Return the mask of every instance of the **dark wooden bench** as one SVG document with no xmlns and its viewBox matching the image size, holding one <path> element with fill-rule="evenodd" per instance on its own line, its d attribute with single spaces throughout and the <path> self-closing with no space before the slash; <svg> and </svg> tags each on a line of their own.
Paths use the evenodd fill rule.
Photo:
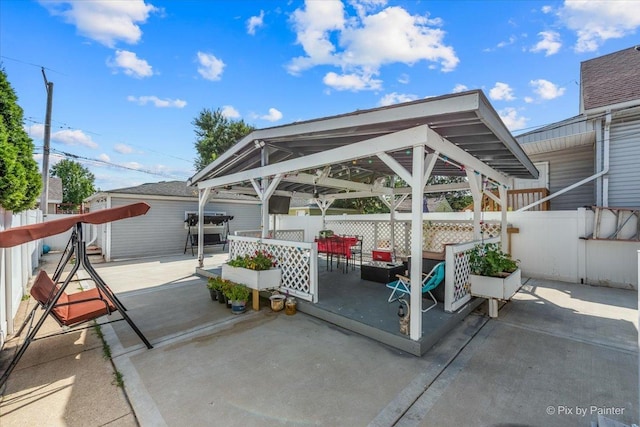
<svg viewBox="0 0 640 427">
<path fill-rule="evenodd" d="M 226 240 L 222 240 L 220 233 L 205 233 L 203 236 L 203 246 L 205 247 L 210 246 L 223 245 L 223 250 L 225 250 L 227 242 Z M 198 234 L 189 234 L 192 253 L 194 256 L 194 247 L 198 247 Z M 185 246 L 184 254 L 188 248 Z"/>
</svg>

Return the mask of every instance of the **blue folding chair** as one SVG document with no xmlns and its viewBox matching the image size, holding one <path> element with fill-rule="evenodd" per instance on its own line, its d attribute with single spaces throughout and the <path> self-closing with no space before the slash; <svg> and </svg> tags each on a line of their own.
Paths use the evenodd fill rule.
<svg viewBox="0 0 640 427">
<path fill-rule="evenodd" d="M 437 302 L 431 291 L 435 289 L 443 281 L 445 273 L 445 262 L 443 261 L 434 266 L 428 274 L 423 273 L 422 287 L 421 292 L 423 293 L 428 293 L 434 303 L 427 308 L 422 310 L 423 313 L 433 308 L 437 305 Z M 390 303 L 398 300 L 406 294 L 410 295 L 410 280 L 408 277 L 401 275 L 395 275 L 399 279 L 385 285 L 392 290 L 390 297 L 389 295 L 388 302 Z"/>
</svg>

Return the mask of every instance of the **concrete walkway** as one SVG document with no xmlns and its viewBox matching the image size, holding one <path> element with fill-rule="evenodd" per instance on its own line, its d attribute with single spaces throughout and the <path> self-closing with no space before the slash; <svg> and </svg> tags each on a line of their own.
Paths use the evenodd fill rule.
<svg viewBox="0 0 640 427">
<path fill-rule="evenodd" d="M 180 425 L 199 426 L 350 425 L 401 426 L 492 425 L 589 426 L 599 411 L 609 411 L 609 417 L 627 423 L 638 422 L 638 398 L 637 309 L 635 292 L 554 282 L 529 280 L 514 300 L 501 309 L 499 318 L 490 320 L 481 314 L 470 315 L 456 330 L 420 359 L 400 352 L 300 313 L 290 317 L 266 308 L 234 317 L 223 305 L 210 301 L 204 280 L 193 276 L 196 261 L 188 256 L 99 265 L 98 272 L 116 292 L 154 348 L 148 351 L 123 321 L 102 328 L 112 352 L 115 367 L 124 377 L 125 390 L 134 413 L 117 418 L 96 420 L 90 413 L 105 392 L 101 389 L 82 388 L 84 399 L 78 399 L 74 381 L 46 392 L 53 412 L 64 415 L 39 425 L 74 425 L 64 413 L 72 413 L 86 425 L 131 425 L 137 421 L 144 426 Z M 74 359 L 59 358 L 44 362 L 48 355 L 41 353 L 39 364 L 25 363 L 34 343 L 12 376 L 0 407 L 0 425 L 32 425 L 41 403 L 22 400 L 21 393 L 34 393 L 50 381 L 37 366 L 52 364 L 67 372 L 75 372 Z M 74 378 L 88 379 L 85 372 L 77 371 Z M 106 370 L 103 375 L 111 380 L 114 375 Z M 23 378 L 38 378 L 37 384 Z"/>
</svg>

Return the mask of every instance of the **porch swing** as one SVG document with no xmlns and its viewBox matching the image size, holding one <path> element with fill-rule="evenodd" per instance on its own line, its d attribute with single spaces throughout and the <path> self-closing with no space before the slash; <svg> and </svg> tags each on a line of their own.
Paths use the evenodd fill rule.
<svg viewBox="0 0 640 427">
<path fill-rule="evenodd" d="M 205 215 L 203 223 L 205 228 L 209 226 L 222 227 L 221 233 L 209 233 L 205 232 L 203 235 L 203 246 L 207 246 L 222 245 L 222 250 L 224 251 L 228 242 L 226 241 L 229 234 L 229 221 L 233 220 L 235 216 L 223 215 Z M 191 247 L 192 256 L 196 255 L 193 249 L 197 249 L 198 245 L 198 230 L 192 231 L 193 228 L 198 226 L 198 214 L 187 214 L 187 219 L 184 221 L 187 227 L 187 236 L 183 253 L 186 254 L 188 248 Z"/>
<path fill-rule="evenodd" d="M 113 320 L 102 324 L 125 320 L 149 350 L 153 347 L 127 314 L 126 309 L 113 292 L 95 270 L 89 260 L 86 249 L 86 243 L 83 237 L 83 224 L 101 224 L 146 214 L 151 206 L 141 202 L 120 207 L 101 210 L 86 214 L 82 214 L 41 223 L 13 228 L 0 232 L 0 248 L 8 248 L 31 241 L 62 233 L 73 227 L 70 239 L 51 278 L 44 270 L 39 272 L 30 290 L 31 294 L 37 302 L 14 336 L 19 337 L 24 329 L 29 324 L 28 332 L 23 343 L 0 378 L 0 390 L 32 341 L 86 329 L 93 326 L 77 327 L 85 323 L 116 311 L 120 312 L 122 319 Z M 78 271 L 81 266 L 95 284 L 95 288 L 69 294 L 65 291 Z M 66 329 L 58 333 L 35 337 L 49 314 L 60 326 Z M 61 280 L 62 273 L 74 255 L 76 260 L 65 279 Z M 33 324 L 38 308 L 43 311 L 39 319 Z"/>
</svg>

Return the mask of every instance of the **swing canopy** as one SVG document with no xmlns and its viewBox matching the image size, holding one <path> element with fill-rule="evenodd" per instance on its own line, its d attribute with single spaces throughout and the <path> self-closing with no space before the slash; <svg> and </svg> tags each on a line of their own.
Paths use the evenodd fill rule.
<svg viewBox="0 0 640 427">
<path fill-rule="evenodd" d="M 142 215 L 146 214 L 150 207 L 147 203 L 140 202 L 124 206 L 101 210 L 84 214 L 80 214 L 45 222 L 17 227 L 0 232 L 0 248 L 6 248 L 16 246 L 27 242 L 62 233 L 68 230 L 78 223 L 101 224 Z"/>
</svg>

